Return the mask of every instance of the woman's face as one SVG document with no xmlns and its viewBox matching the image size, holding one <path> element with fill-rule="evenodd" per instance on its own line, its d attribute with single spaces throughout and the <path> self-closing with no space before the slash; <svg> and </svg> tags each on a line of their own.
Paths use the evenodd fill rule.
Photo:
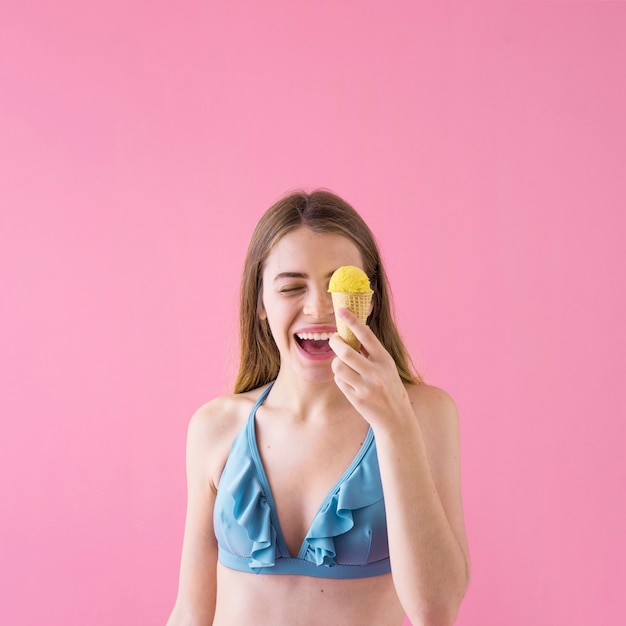
<svg viewBox="0 0 626 626">
<path fill-rule="evenodd" d="M 288 367 L 297 375 L 310 382 L 324 382 L 333 378 L 330 364 L 334 356 L 328 344 L 329 335 L 336 331 L 331 295 L 327 292 L 330 276 L 340 266 L 353 265 L 363 269 L 361 254 L 355 244 L 344 236 L 333 233 L 316 233 L 303 225 L 284 236 L 274 247 L 266 261 L 263 270 L 262 308 L 260 314 L 262 318 L 267 320 L 281 357 L 281 371 Z"/>
</svg>

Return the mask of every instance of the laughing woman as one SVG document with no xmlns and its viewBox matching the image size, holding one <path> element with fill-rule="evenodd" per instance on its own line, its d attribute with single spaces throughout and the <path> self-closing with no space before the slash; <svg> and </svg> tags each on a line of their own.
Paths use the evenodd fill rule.
<svg viewBox="0 0 626 626">
<path fill-rule="evenodd" d="M 457 408 L 443 390 L 425 384 L 414 372 L 391 315 L 388 285 L 375 240 L 360 216 L 344 200 L 326 191 L 290 194 L 271 207 L 259 221 L 249 245 L 242 282 L 240 320 L 241 359 L 234 394 L 215 399 L 199 409 L 189 424 L 187 450 L 188 502 L 178 594 L 168 626 L 328 626 L 401 626 L 405 613 L 414 625 L 453 625 L 469 581 L 469 559 L 462 511 Z M 368 275 L 374 294 L 367 326 L 344 308 L 338 312 L 362 345 L 357 352 L 338 337 L 328 283 L 334 269 L 348 265 L 358 266 Z"/>
</svg>

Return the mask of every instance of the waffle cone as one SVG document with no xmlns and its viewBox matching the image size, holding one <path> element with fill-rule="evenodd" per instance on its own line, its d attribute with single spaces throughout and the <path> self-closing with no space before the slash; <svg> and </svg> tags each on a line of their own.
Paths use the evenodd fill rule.
<svg viewBox="0 0 626 626">
<path fill-rule="evenodd" d="M 340 308 L 345 308 L 349 310 L 365 324 L 369 313 L 372 297 L 372 293 L 356 293 L 332 292 L 331 294 L 335 313 Z M 341 318 L 335 315 L 336 320 L 337 332 L 343 340 L 354 349 L 358 351 L 360 348 L 360 343 L 356 337 Z"/>
</svg>

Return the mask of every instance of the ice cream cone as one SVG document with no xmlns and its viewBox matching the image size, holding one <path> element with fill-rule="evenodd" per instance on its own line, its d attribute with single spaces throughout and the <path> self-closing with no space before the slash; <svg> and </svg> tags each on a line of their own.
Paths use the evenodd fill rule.
<svg viewBox="0 0 626 626">
<path fill-rule="evenodd" d="M 360 343 L 356 337 L 341 318 L 337 314 L 338 308 L 345 308 L 349 310 L 361 320 L 365 324 L 369 314 L 372 297 L 372 293 L 331 292 L 333 307 L 335 311 L 336 324 L 338 333 L 343 340 L 354 349 L 358 351 L 360 348 Z"/>
</svg>

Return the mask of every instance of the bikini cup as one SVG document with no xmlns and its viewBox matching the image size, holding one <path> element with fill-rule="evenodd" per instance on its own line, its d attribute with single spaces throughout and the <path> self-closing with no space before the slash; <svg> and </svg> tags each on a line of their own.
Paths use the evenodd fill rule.
<svg viewBox="0 0 626 626">
<path fill-rule="evenodd" d="M 291 557 L 285 543 L 268 479 L 257 446 L 255 428 L 256 411 L 271 390 L 271 385 L 262 394 L 253 408 L 245 426 L 236 437 L 219 483 L 214 512 L 214 526 L 219 549 L 218 560 L 228 567 L 242 571 L 272 574 L 292 573 L 331 578 L 358 578 L 390 573 L 389 556 L 383 494 L 373 431 L 369 429 L 365 442 L 349 466 L 322 502 L 296 557 Z"/>
</svg>

